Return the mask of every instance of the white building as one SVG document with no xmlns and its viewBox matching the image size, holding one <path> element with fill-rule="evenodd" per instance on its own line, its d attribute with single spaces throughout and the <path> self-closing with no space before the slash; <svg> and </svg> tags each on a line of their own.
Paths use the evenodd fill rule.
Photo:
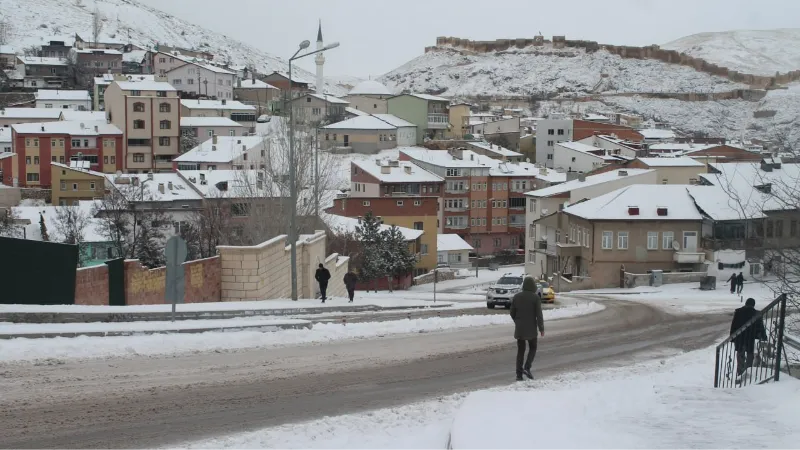
<svg viewBox="0 0 800 450">
<path fill-rule="evenodd" d="M 267 147 L 263 137 L 259 136 L 221 136 L 216 135 L 187 152 L 173 159 L 173 163 L 177 165 L 177 170 L 255 170 L 262 169 Z"/>
<path fill-rule="evenodd" d="M 377 114 L 384 114 L 388 112 L 388 106 L 387 99 L 393 96 L 392 92 L 383 84 L 374 80 L 365 80 L 353 87 L 344 99 L 348 101 L 354 109 L 368 113 Z"/>
<path fill-rule="evenodd" d="M 196 137 L 197 142 L 203 142 L 211 138 L 215 135 L 224 136 L 245 136 L 245 129 L 241 124 L 226 117 L 181 117 L 180 122 L 181 134 Z"/>
<path fill-rule="evenodd" d="M 665 129 L 650 128 L 648 129 L 641 129 L 637 130 L 644 138 L 644 142 L 649 144 L 651 143 L 666 142 L 675 140 L 677 136 L 675 132 L 671 130 Z"/>
<path fill-rule="evenodd" d="M 555 144 L 553 163 L 554 167 L 576 172 L 589 172 L 605 165 L 611 163 L 625 159 L 619 155 L 613 155 L 609 153 L 612 151 L 577 142 L 560 142 Z"/>
<path fill-rule="evenodd" d="M 542 119 L 537 122 L 536 129 L 536 162 L 544 165 L 549 168 L 555 167 L 554 163 L 555 143 L 572 141 L 573 129 L 573 121 L 570 119 Z"/>
<path fill-rule="evenodd" d="M 85 90 L 65 90 L 39 89 L 35 94 L 37 108 L 70 109 L 82 111 L 92 111 L 92 101 L 89 92 Z"/>
<path fill-rule="evenodd" d="M 213 65 L 208 61 L 181 55 L 177 50 L 169 53 L 163 52 L 157 52 L 153 57 L 153 64 L 156 75 L 167 77 L 167 81 L 174 86 L 176 90 L 200 96 L 218 99 L 233 100 L 233 90 L 236 85 L 236 72 Z"/>
<path fill-rule="evenodd" d="M 577 142 L 595 147 L 601 149 L 609 150 L 614 155 L 620 155 L 626 158 L 635 158 L 638 156 L 643 156 L 644 151 L 641 144 L 621 139 L 608 135 L 593 135 L 574 142 Z"/>
<path fill-rule="evenodd" d="M 467 268 L 472 267 L 469 258 L 469 252 L 475 250 L 457 234 L 437 234 L 437 262 L 441 265 L 446 265 L 452 268 Z"/>
<path fill-rule="evenodd" d="M 391 114 L 373 114 L 373 116 L 397 128 L 396 135 L 397 147 L 411 146 L 415 146 L 417 137 L 417 129 L 416 125 Z"/>
<path fill-rule="evenodd" d="M 238 101 L 216 100 L 195 100 L 183 99 L 181 102 L 181 117 L 223 117 L 228 118 L 240 124 L 245 127 L 247 132 L 255 132 L 256 122 L 256 107 L 242 103 Z"/>
</svg>

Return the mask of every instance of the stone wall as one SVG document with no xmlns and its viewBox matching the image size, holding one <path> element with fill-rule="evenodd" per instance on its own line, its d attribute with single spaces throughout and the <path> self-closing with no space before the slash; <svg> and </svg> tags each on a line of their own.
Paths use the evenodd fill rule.
<svg viewBox="0 0 800 450">
<path fill-rule="evenodd" d="M 485 53 L 499 51 L 506 51 L 512 48 L 541 47 L 546 43 L 551 43 L 553 48 L 557 49 L 572 48 L 582 49 L 588 52 L 604 50 L 624 58 L 645 59 L 656 59 L 666 63 L 689 66 L 696 70 L 727 78 L 732 81 L 762 88 L 779 85 L 784 85 L 800 79 L 800 69 L 785 73 L 777 73 L 773 76 L 766 76 L 746 74 L 673 50 L 662 49 L 657 45 L 643 47 L 621 46 L 601 44 L 595 41 L 579 40 L 569 40 L 564 36 L 554 36 L 552 41 L 545 40 L 540 36 L 532 38 L 500 39 L 493 41 L 475 41 L 453 37 L 438 37 L 436 46 L 426 47 L 424 52 L 435 51 L 447 48 L 476 53 Z"/>
<path fill-rule="evenodd" d="M 166 277 L 166 267 L 149 269 L 141 265 L 138 260 L 126 260 L 124 264 L 125 276 L 125 295 L 126 305 L 165 304 Z M 184 297 L 184 303 L 215 302 L 220 301 L 221 295 L 220 282 L 221 270 L 219 257 L 200 259 L 183 263 L 185 274 Z M 76 274 L 75 304 L 86 305 L 108 305 L 108 269 L 106 265 L 79 269 Z"/>
<path fill-rule="evenodd" d="M 29 199 L 38 200 L 42 200 L 47 203 L 51 203 L 52 197 L 52 192 L 50 189 L 32 188 L 20 188 L 20 194 L 22 200 Z"/>
<path fill-rule="evenodd" d="M 434 270 L 425 274 L 418 276 L 414 278 L 414 285 L 428 284 L 434 282 Z M 453 280 L 455 279 L 455 273 L 451 270 L 438 270 L 438 278 L 436 279 L 437 283 L 442 281 Z"/>
<path fill-rule="evenodd" d="M 699 283 L 702 279 L 708 275 L 706 272 L 663 272 L 662 284 L 689 283 Z M 649 286 L 651 274 L 636 274 L 625 272 L 625 288 L 632 288 L 640 286 Z"/>
<path fill-rule="evenodd" d="M 255 246 L 218 246 L 221 263 L 221 301 L 257 300 L 287 298 L 291 297 L 290 247 L 286 245 L 287 235 L 281 235 Z M 314 234 L 303 237 L 297 242 L 297 260 L 298 294 L 299 298 L 315 298 L 319 290 L 313 276 L 319 264 L 323 264 L 332 273 L 328 288 L 330 295 L 343 296 L 345 291 L 342 279 L 348 268 L 349 258 L 333 254 L 325 257 L 326 241 L 325 231 L 318 231 Z"/>
</svg>

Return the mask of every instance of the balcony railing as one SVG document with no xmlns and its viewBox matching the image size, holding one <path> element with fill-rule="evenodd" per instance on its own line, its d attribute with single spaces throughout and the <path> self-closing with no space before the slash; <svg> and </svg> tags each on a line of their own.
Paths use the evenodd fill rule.
<svg viewBox="0 0 800 450">
<path fill-rule="evenodd" d="M 430 113 L 428 115 L 428 129 L 444 129 L 448 128 L 449 124 L 449 118 L 448 114 Z"/>
<path fill-rule="evenodd" d="M 448 212 L 463 212 L 469 210 L 469 206 L 465 205 L 464 206 L 454 207 L 445 207 L 444 210 Z"/>
<path fill-rule="evenodd" d="M 444 228 L 449 229 L 465 229 L 469 227 L 467 223 L 463 223 L 465 224 L 446 224 L 445 223 Z"/>
<path fill-rule="evenodd" d="M 466 187 L 462 188 L 446 188 L 444 189 L 445 193 L 456 194 L 464 194 L 468 192 L 470 190 Z"/>
<path fill-rule="evenodd" d="M 540 253 L 544 253 L 552 256 L 556 256 L 556 247 L 555 243 L 550 243 L 544 240 L 538 240 L 535 244 L 534 250 Z"/>
<path fill-rule="evenodd" d="M 764 238 L 760 237 L 743 238 L 735 239 L 723 239 L 707 238 L 705 237 L 701 239 L 701 245 L 703 249 L 718 251 L 716 250 L 737 250 L 758 249 L 764 247 Z"/>
<path fill-rule="evenodd" d="M 523 228 L 525 227 L 525 223 L 523 222 L 509 222 L 508 225 L 509 227 L 516 228 Z"/>
</svg>

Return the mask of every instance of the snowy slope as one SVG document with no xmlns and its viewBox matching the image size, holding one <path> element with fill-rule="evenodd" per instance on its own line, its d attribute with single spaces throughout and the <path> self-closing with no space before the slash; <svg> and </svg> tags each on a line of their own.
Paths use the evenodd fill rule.
<svg viewBox="0 0 800 450">
<path fill-rule="evenodd" d="M 679 51 L 740 72 L 758 75 L 774 75 L 777 71 L 782 73 L 800 69 L 800 27 L 791 29 L 757 30 L 741 30 L 711 33 L 701 33 L 687 36 L 665 44 L 661 48 Z"/>
<path fill-rule="evenodd" d="M 379 80 L 395 91 L 405 90 L 438 94 L 446 96 L 503 95 L 524 95 L 539 91 L 547 93 L 573 93 L 582 94 L 608 92 L 720 92 L 746 87 L 720 77 L 713 76 L 687 67 L 650 60 L 627 59 L 602 51 L 588 53 L 581 49 L 556 49 L 546 46 L 535 49 L 529 48 L 481 54 L 469 54 L 452 49 L 429 52 L 382 76 Z"/>
<path fill-rule="evenodd" d="M 157 43 L 186 48 L 207 50 L 214 54 L 216 59 L 221 62 L 229 61 L 235 65 L 253 65 L 260 73 L 270 73 L 275 70 L 286 71 L 288 66 L 286 61 L 213 31 L 208 30 L 132 0 L 0 0 L 0 14 L 12 27 L 9 43 L 19 51 L 32 45 L 40 45 L 52 36 L 66 36 L 78 33 L 85 39 L 91 39 L 92 13 L 96 5 L 104 19 L 102 37 L 124 43 L 130 42 L 144 48 L 148 48 Z M 341 95 L 347 91 L 337 85 L 329 85 L 330 93 Z M 315 79 L 311 73 L 295 68 L 299 76 L 309 79 Z"/>
</svg>

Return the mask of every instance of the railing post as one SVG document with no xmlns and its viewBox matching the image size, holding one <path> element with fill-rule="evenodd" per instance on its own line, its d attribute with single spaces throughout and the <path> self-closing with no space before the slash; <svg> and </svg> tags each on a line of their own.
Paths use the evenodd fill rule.
<svg viewBox="0 0 800 450">
<path fill-rule="evenodd" d="M 714 386 L 715 388 L 719 387 L 719 383 L 720 363 L 720 349 L 718 346 L 716 349 L 715 365 Z"/>
<path fill-rule="evenodd" d="M 785 322 L 787 296 L 784 292 L 781 296 L 778 329 L 778 334 L 776 352 L 776 363 L 774 381 L 779 382 L 781 366 L 781 352 L 783 348 L 783 341 Z"/>
</svg>

